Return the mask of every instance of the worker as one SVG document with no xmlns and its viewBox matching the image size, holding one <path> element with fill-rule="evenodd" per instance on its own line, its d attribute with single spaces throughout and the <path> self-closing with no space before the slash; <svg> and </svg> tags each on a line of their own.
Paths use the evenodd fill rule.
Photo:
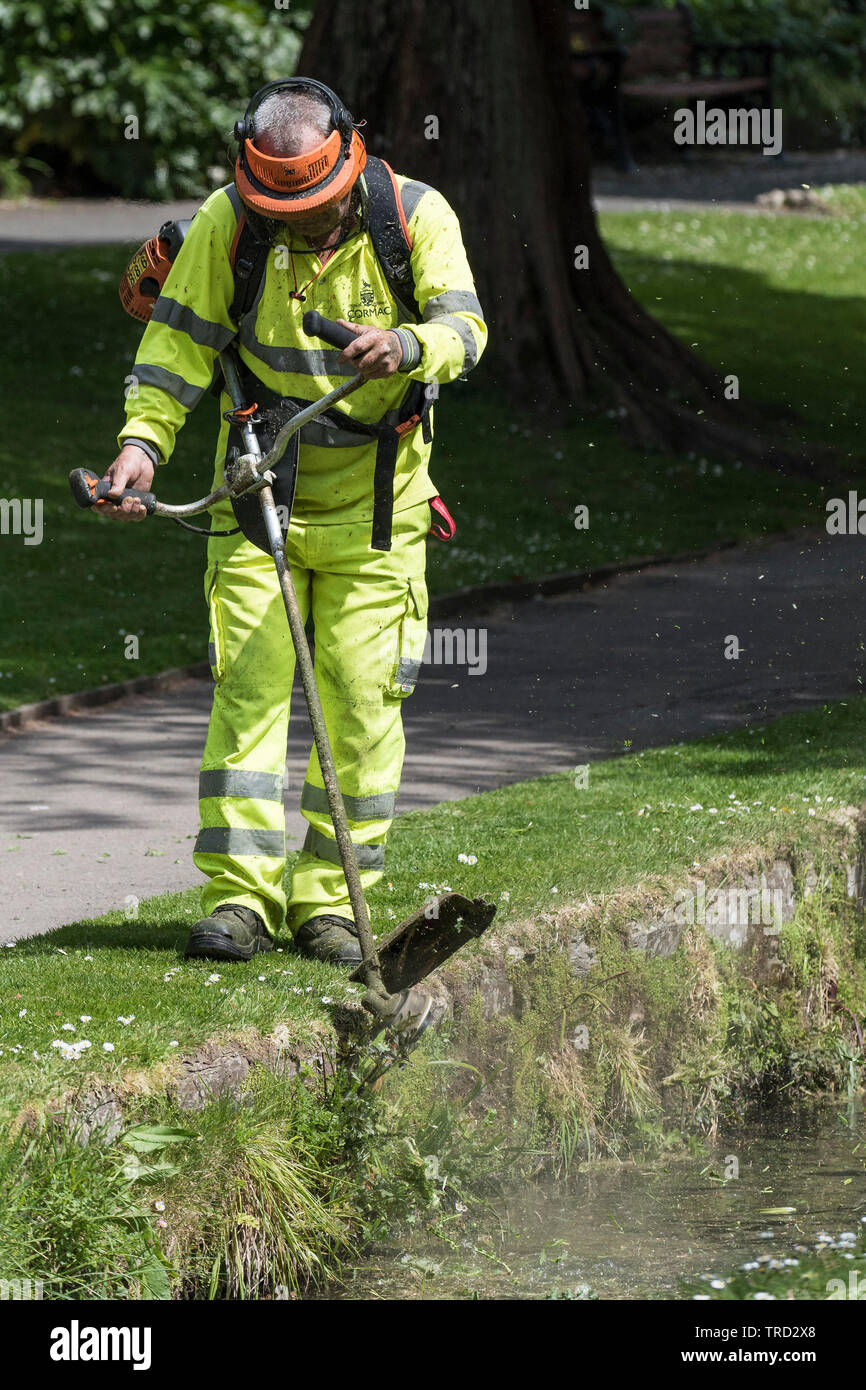
<svg viewBox="0 0 866 1390">
<path fill-rule="evenodd" d="M 150 490 L 157 467 L 167 463 L 186 415 L 212 387 L 218 353 L 234 340 L 251 403 L 316 400 L 358 371 L 365 383 L 341 404 L 348 428 L 313 421 L 302 429 L 286 549 L 303 616 L 313 616 L 315 671 L 365 894 L 381 876 L 405 752 L 401 707 L 414 688 L 427 634 L 426 535 L 448 514 L 429 475 L 431 401 L 439 386 L 469 372 L 485 348 L 486 330 L 455 213 L 439 192 L 368 157 L 354 119 L 331 90 L 310 79 L 287 79 L 256 93 L 236 131 L 240 144 L 233 183 L 210 194 L 196 214 L 159 295 L 136 356 L 116 458 L 105 474 L 115 494 L 124 488 Z M 287 926 L 300 953 L 353 968 L 361 954 L 315 747 L 311 749 L 299 807 L 309 826 L 286 893 L 283 791 L 294 655 L 274 564 L 245 533 L 216 535 L 235 526 L 231 502 L 213 505 L 205 580 L 214 696 L 199 782 L 200 828 L 192 859 L 207 878 L 186 955 L 244 962 L 273 947 Z M 405 290 L 396 294 L 394 266 L 382 263 L 382 229 L 371 223 L 370 174 L 389 175 L 399 214 L 387 222 L 406 242 Z M 231 262 L 244 224 L 267 249 L 254 302 L 238 323 L 232 316 L 242 267 Z M 355 337 L 343 351 L 325 349 L 302 330 L 303 313 L 312 308 L 349 328 Z M 233 423 L 224 417 L 216 450 L 214 489 L 220 486 Z M 99 510 L 119 521 L 141 520 L 144 507 L 130 498 Z M 220 408 L 230 417 L 232 401 L 223 394 Z"/>
</svg>

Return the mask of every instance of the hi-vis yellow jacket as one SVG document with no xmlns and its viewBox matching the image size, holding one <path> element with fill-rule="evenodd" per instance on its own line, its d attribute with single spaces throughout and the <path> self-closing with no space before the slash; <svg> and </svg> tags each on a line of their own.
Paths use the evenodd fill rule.
<svg viewBox="0 0 866 1390">
<path fill-rule="evenodd" d="M 286 250 L 307 245 L 295 233 L 269 254 L 257 301 L 244 319 L 236 341 L 242 361 L 267 386 L 285 396 L 314 401 L 355 371 L 338 363 L 339 352 L 307 337 L 302 326 L 303 312 L 314 308 L 326 317 L 386 328 L 407 327 L 421 346 L 421 358 L 414 370 L 367 382 L 337 407 L 368 424 L 396 415 L 411 380 L 446 383 L 474 367 L 488 337 L 455 213 L 444 198 L 428 185 L 397 175 L 412 246 L 411 261 L 421 322 L 393 300 L 367 230 L 348 238 L 323 265 L 315 254 Z M 214 192 L 196 213 L 140 342 L 126 404 L 127 422 L 118 438 L 150 441 L 167 462 L 185 417 L 212 385 L 217 353 L 236 336 L 229 312 L 235 289 L 229 256 L 242 206 L 233 184 Z M 294 516 L 300 523 L 353 522 L 372 518 L 376 440 L 313 422 L 302 430 Z M 401 511 L 437 494 L 427 471 L 430 448 L 417 427 L 400 440 L 394 480 L 394 511 Z M 216 452 L 214 487 L 222 484 L 228 425 L 223 421 Z M 213 528 L 234 525 L 230 503 L 222 502 L 211 510 Z M 289 298 L 294 287 L 304 288 L 305 301 Z M 232 406 L 224 393 L 220 410 Z"/>
</svg>

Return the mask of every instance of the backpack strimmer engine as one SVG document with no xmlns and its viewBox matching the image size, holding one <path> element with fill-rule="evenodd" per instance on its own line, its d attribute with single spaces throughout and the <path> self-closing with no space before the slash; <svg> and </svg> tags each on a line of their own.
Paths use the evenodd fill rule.
<svg viewBox="0 0 866 1390">
<path fill-rule="evenodd" d="M 190 225 L 191 219 L 164 222 L 155 236 L 151 237 L 135 252 L 122 276 L 119 287 L 119 293 L 123 309 L 137 320 L 146 324 L 150 320 L 155 302 L 160 293 Z"/>
</svg>

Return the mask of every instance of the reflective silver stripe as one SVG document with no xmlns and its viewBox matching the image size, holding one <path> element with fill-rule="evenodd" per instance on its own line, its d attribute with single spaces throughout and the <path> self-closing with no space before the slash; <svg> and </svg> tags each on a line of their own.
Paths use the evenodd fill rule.
<svg viewBox="0 0 866 1390">
<path fill-rule="evenodd" d="M 340 856 L 336 841 L 326 837 L 310 826 L 304 841 L 303 850 L 322 860 L 336 864 L 341 864 Z M 362 845 L 356 844 L 354 848 L 359 869 L 383 870 L 384 866 L 385 845 Z"/>
<path fill-rule="evenodd" d="M 462 311 L 471 312 L 483 321 L 483 314 L 480 303 L 473 292 L 461 290 L 446 291 L 429 299 L 425 306 L 423 316 L 425 321 L 443 317 L 447 314 Z"/>
<path fill-rule="evenodd" d="M 194 853 L 211 853 L 235 856 L 242 855 L 252 855 L 283 859 L 285 855 L 285 832 L 253 828 L 221 827 L 205 827 L 199 831 L 194 848 Z"/>
<path fill-rule="evenodd" d="M 477 360 L 477 345 L 472 330 L 467 321 L 456 315 L 445 314 L 447 315 L 436 315 L 430 322 L 438 325 L 442 325 L 452 329 L 459 335 L 464 347 L 464 358 L 462 370 L 467 370 L 474 366 Z"/>
<path fill-rule="evenodd" d="M 187 409 L 192 409 L 202 397 L 207 388 L 192 385 L 179 375 L 162 367 L 150 364 L 136 363 L 132 369 L 132 374 L 139 384 L 158 387 L 174 398 Z"/>
<path fill-rule="evenodd" d="M 160 295 L 155 304 L 151 317 L 151 322 L 160 322 L 175 330 L 186 333 L 197 345 L 222 350 L 235 336 L 234 330 L 217 323 L 203 319 L 190 308 L 169 297 Z"/>
<path fill-rule="evenodd" d="M 348 817 L 355 821 L 364 821 L 389 820 L 393 818 L 396 801 L 396 792 L 387 792 L 356 797 L 344 794 L 343 799 Z M 325 790 L 305 781 L 302 793 L 301 809 L 317 813 L 329 815 L 329 806 Z"/>
<path fill-rule="evenodd" d="M 401 657 L 398 663 L 396 674 L 396 679 L 397 683 L 402 685 L 407 684 L 414 686 L 417 681 L 421 665 L 421 660 L 410 658 Z"/>
<path fill-rule="evenodd" d="M 418 204 L 425 193 L 432 190 L 431 186 L 419 181 L 407 180 L 400 189 L 400 194 L 405 218 L 408 225 L 417 208 Z"/>
<path fill-rule="evenodd" d="M 286 346 L 280 347 L 263 344 L 255 334 L 255 314 L 249 313 L 244 319 L 240 334 L 240 341 L 250 354 L 275 371 L 284 374 L 291 373 L 316 377 L 346 377 L 354 375 L 356 369 L 349 363 L 339 363 L 340 351 L 335 349 L 302 349 Z"/>
<path fill-rule="evenodd" d="M 208 642 L 208 660 L 211 666 L 216 666 L 217 662 L 216 644 L 213 642 Z"/>
<path fill-rule="evenodd" d="M 239 797 L 277 802 L 282 803 L 282 778 L 280 774 L 240 769 L 213 769 L 201 771 L 199 775 L 199 798 Z"/>
</svg>

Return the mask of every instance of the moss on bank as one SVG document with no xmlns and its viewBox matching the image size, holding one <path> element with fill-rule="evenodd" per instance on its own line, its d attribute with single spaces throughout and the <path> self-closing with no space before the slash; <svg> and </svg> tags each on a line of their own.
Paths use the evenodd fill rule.
<svg viewBox="0 0 866 1390">
<path fill-rule="evenodd" d="M 569 905 L 542 921 L 515 925 L 492 952 L 481 942 L 473 959 L 461 959 L 444 975 L 457 1000 L 457 1021 L 452 1025 L 451 1054 L 468 1062 L 487 1078 L 484 1099 L 509 1115 L 515 1139 L 536 1162 L 543 1156 L 561 1173 L 578 1158 L 631 1155 L 696 1134 L 714 1135 L 721 1121 L 736 1122 L 750 1103 L 812 1095 L 825 1090 L 852 1091 L 860 1085 L 864 1056 L 860 1019 L 866 1010 L 866 954 L 862 908 L 849 894 L 845 861 L 827 862 L 818 870 L 808 858 L 791 878 L 792 915 L 780 924 L 747 923 L 744 944 L 733 949 L 710 924 L 677 922 L 670 909 L 679 885 L 658 881 L 650 892 L 626 892 L 581 910 Z M 755 854 L 739 862 L 739 878 L 770 877 L 781 861 Z M 727 861 L 728 883 L 738 882 L 738 867 Z"/>
</svg>

